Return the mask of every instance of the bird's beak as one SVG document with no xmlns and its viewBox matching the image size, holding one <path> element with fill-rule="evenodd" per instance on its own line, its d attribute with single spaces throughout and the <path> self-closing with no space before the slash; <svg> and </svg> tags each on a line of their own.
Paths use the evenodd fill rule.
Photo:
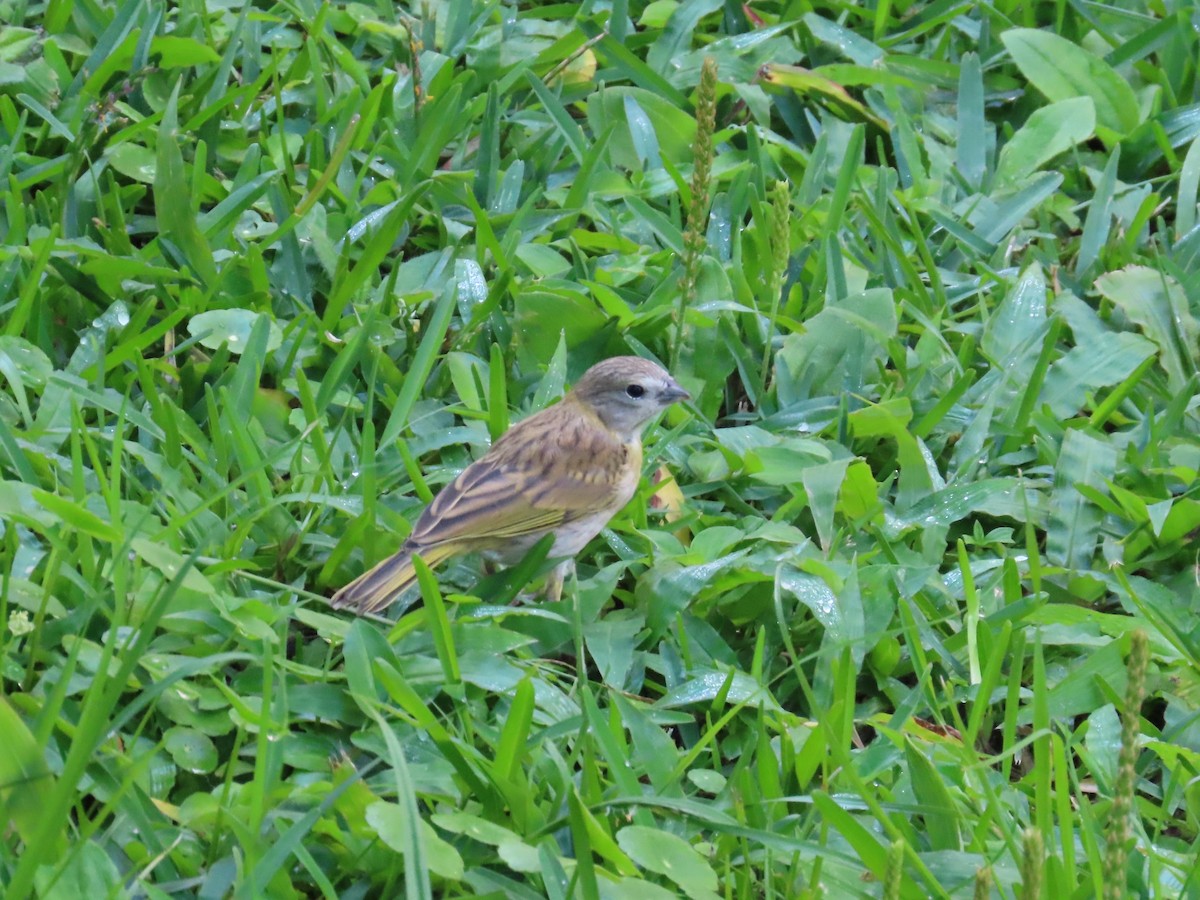
<svg viewBox="0 0 1200 900">
<path fill-rule="evenodd" d="M 671 380 L 666 388 L 661 395 L 661 399 L 664 404 L 668 404 L 691 399 L 691 394 L 678 385 L 675 381 Z"/>
</svg>

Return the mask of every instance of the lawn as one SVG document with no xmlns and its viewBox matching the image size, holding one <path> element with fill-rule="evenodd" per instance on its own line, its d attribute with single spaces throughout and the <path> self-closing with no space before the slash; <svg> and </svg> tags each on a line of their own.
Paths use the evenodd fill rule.
<svg viewBox="0 0 1200 900">
<path fill-rule="evenodd" d="M 158 2 L 151 0 L 0 0 L 0 880 L 5 898 L 654 898 L 1200 897 L 1200 95 L 1196 9 L 1176 2 L 635 2 Z M 650 426 L 640 493 L 584 551 L 559 603 L 531 599 L 544 560 L 493 573 L 469 556 L 443 566 L 385 620 L 331 610 L 326 597 L 401 544 L 427 501 L 515 421 L 555 401 L 593 362 L 621 353 L 659 359 L 694 396 Z"/>
</svg>

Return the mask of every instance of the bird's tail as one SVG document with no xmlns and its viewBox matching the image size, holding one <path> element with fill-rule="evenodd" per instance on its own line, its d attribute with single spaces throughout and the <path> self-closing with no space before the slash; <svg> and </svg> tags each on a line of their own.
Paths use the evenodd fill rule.
<svg viewBox="0 0 1200 900">
<path fill-rule="evenodd" d="M 382 612 L 417 580 L 413 560 L 414 548 L 402 547 L 398 552 L 386 558 L 335 593 L 331 599 L 331 605 L 335 608 L 348 608 L 359 614 L 370 614 Z M 421 558 L 431 569 L 450 555 L 451 551 L 443 547 L 432 547 L 420 551 Z"/>
</svg>

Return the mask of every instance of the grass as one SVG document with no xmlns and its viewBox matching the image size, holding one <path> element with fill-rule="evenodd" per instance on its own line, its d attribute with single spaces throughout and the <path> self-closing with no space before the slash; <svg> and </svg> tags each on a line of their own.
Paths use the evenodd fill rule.
<svg viewBox="0 0 1200 900">
<path fill-rule="evenodd" d="M 1199 90 L 1191 12 L 1152 4 L 738 4 L 484 5 L 40 3 L 0 3 L 0 374 L 0 821 L 0 875 L 7 897 L 1173 897 L 1198 895 L 1200 417 Z M 391 624 L 332 613 L 322 598 L 397 546 L 426 501 L 514 420 L 548 403 L 597 358 L 630 351 L 666 360 L 695 399 L 650 430 L 646 470 L 673 474 L 679 494 L 650 486 L 584 553 L 562 603 L 507 605 L 525 579 L 481 575 L 474 559 L 449 564 Z"/>
</svg>

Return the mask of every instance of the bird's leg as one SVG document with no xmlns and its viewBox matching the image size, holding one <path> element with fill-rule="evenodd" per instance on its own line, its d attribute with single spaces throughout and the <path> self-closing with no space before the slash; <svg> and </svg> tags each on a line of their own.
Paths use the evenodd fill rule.
<svg viewBox="0 0 1200 900">
<path fill-rule="evenodd" d="M 568 559 L 556 566 L 547 576 L 541 593 L 542 599 L 552 602 L 558 602 L 561 598 L 564 580 L 568 575 L 573 573 L 575 566 L 573 559 Z"/>
</svg>

